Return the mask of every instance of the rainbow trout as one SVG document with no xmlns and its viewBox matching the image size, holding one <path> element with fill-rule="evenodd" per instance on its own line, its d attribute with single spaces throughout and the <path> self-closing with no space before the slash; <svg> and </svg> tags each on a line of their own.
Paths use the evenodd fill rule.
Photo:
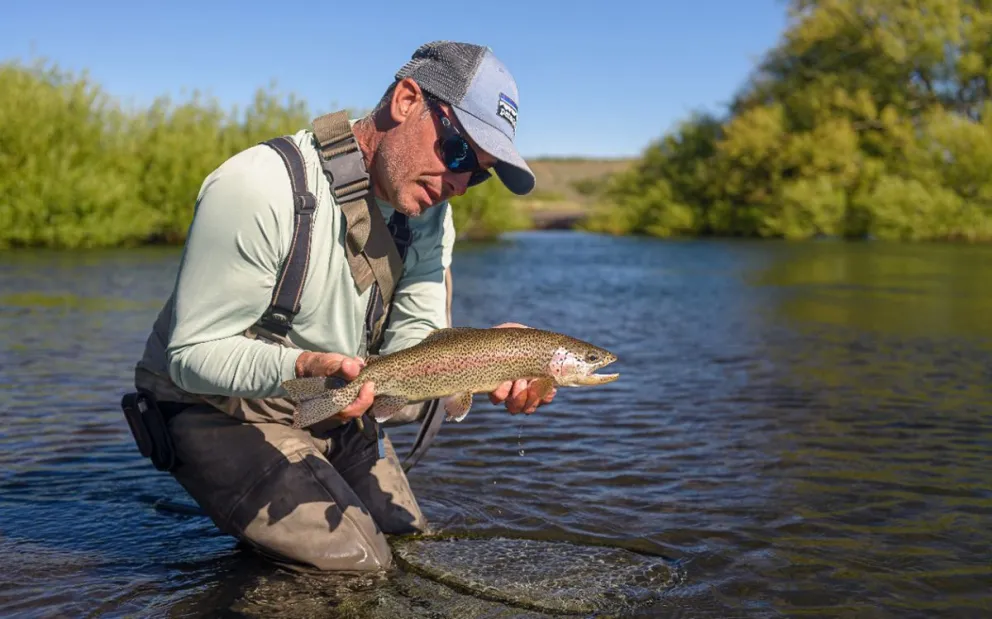
<svg viewBox="0 0 992 619">
<path fill-rule="evenodd" d="M 616 361 L 617 357 L 608 351 L 573 337 L 549 331 L 530 328 L 481 328 L 457 327 L 436 330 L 416 345 L 394 353 L 369 359 L 355 380 L 343 386 L 334 377 L 310 377 L 285 381 L 282 386 L 297 404 L 292 427 L 304 428 L 335 415 L 357 397 L 362 383 L 375 382 L 375 397 L 370 412 L 377 421 L 384 422 L 408 404 L 441 398 L 448 420 L 461 421 L 471 409 L 473 394 L 493 392 L 502 382 L 520 379 L 537 379 L 536 386 L 543 399 L 555 386 L 570 387 L 599 385 L 615 381 L 620 374 L 595 374 L 598 370 Z"/>
</svg>

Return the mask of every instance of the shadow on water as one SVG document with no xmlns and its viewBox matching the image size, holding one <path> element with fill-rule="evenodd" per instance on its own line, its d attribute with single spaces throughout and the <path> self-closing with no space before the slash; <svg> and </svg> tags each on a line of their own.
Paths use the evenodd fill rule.
<svg viewBox="0 0 992 619">
<path fill-rule="evenodd" d="M 239 549 L 204 518 L 155 510 L 157 499 L 189 502 L 179 485 L 138 457 L 117 407 L 156 311 L 172 285 L 178 250 L 88 253 L 31 252 L 0 256 L 0 406 L 0 552 L 0 613 L 19 615 L 149 614 L 159 616 L 550 617 L 549 599 L 594 600 L 610 583 L 590 576 L 626 565 L 621 550 L 674 560 L 681 578 L 652 588 L 661 598 L 629 616 L 758 617 L 785 616 L 990 617 L 992 521 L 992 320 L 992 248 L 931 245 L 693 241 L 669 242 L 553 232 L 513 234 L 500 243 L 464 245 L 456 252 L 454 318 L 459 325 L 485 326 L 510 321 L 569 332 L 616 351 L 621 380 L 592 390 L 561 389 L 554 405 L 532 416 L 511 416 L 481 398 L 463 423 L 446 425 L 430 453 L 412 472 L 410 483 L 439 538 L 459 537 L 461 545 L 393 540 L 409 567 L 378 578 L 288 574 Z M 408 447 L 417 428 L 404 426 L 391 433 L 399 451 Z M 497 586 L 493 596 L 468 595 L 473 586 Z M 638 580 L 624 581 L 633 596 Z"/>
</svg>

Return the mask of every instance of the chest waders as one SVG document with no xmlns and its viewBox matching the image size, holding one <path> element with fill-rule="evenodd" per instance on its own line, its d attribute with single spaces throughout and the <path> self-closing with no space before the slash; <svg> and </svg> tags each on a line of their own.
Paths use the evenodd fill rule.
<svg viewBox="0 0 992 619">
<path fill-rule="evenodd" d="M 362 293 L 371 288 L 364 324 L 363 356 L 376 355 L 382 344 L 396 284 L 402 274 L 404 260 L 412 238 L 407 216 L 397 210 L 386 223 L 371 193 L 371 180 L 345 110 L 315 118 L 313 127 L 323 168 L 332 193 L 344 216 L 346 228 L 345 252 L 356 287 Z M 123 396 L 121 406 L 140 453 L 149 458 L 158 470 L 171 471 L 177 464 L 167 425 L 168 419 L 196 403 L 207 403 L 235 417 L 250 421 L 290 421 L 296 405 L 287 398 L 254 399 L 237 397 L 193 394 L 180 389 L 168 378 L 158 376 L 153 378 L 168 393 L 177 395 L 174 401 L 156 397 L 149 389 L 140 388 Z M 290 178 L 294 210 L 293 239 L 273 290 L 270 305 L 254 325 L 244 332 L 244 336 L 297 349 L 287 336 L 299 311 L 312 240 L 312 220 L 317 204 L 316 196 L 308 189 L 304 159 L 296 144 L 286 136 L 280 136 L 264 142 L 281 156 Z M 408 471 L 419 461 L 436 435 L 444 418 L 438 399 L 411 406 L 422 408 L 422 426 L 402 467 Z M 379 458 L 383 457 L 383 429 L 368 413 L 353 421 L 367 438 L 379 443 Z M 332 419 L 320 424 L 322 432 L 347 422 Z M 450 284 L 448 280 L 448 308 L 450 322 Z"/>
</svg>

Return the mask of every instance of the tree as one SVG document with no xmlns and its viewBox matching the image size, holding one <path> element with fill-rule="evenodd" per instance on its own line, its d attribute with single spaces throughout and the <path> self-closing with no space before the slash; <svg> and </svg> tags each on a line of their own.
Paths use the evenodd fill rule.
<svg viewBox="0 0 992 619">
<path fill-rule="evenodd" d="M 636 168 L 613 179 L 603 197 L 606 206 L 590 220 L 589 228 L 617 232 L 665 235 L 703 234 L 798 238 L 827 235 L 918 240 L 987 240 L 992 238 L 992 131 L 989 112 L 989 82 L 992 77 L 992 2 L 956 0 L 793 0 L 789 5 L 789 24 L 780 44 L 770 50 L 722 118 L 695 117 L 647 149 Z"/>
</svg>

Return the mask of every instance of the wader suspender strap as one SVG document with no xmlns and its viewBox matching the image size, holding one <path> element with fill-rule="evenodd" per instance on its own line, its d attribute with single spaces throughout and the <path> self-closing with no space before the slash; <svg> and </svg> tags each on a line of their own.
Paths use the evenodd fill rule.
<svg viewBox="0 0 992 619">
<path fill-rule="evenodd" d="M 383 310 L 391 301 L 396 283 L 402 274 L 403 260 L 396 245 L 409 245 L 409 236 L 405 221 L 393 223 L 407 231 L 403 238 L 394 238 L 371 194 L 371 178 L 365 167 L 363 158 L 346 112 L 339 111 L 316 118 L 313 122 L 314 134 L 318 143 L 324 169 L 334 195 L 344 215 L 347 229 L 345 247 L 348 260 L 358 290 L 363 293 L 375 283 L 371 301 L 372 310 L 367 315 L 367 347 L 366 354 L 376 353 L 381 343 L 385 318 Z"/>
<path fill-rule="evenodd" d="M 279 153 L 289 173 L 292 190 L 295 214 L 293 240 L 275 286 L 270 306 L 259 320 L 257 324 L 261 327 L 279 335 L 285 337 L 292 328 L 292 321 L 299 310 L 305 276 L 307 271 L 310 252 L 313 214 L 316 207 L 316 197 L 307 188 L 305 167 L 302 155 L 294 142 L 286 137 L 278 137 L 264 142 Z"/>
</svg>

